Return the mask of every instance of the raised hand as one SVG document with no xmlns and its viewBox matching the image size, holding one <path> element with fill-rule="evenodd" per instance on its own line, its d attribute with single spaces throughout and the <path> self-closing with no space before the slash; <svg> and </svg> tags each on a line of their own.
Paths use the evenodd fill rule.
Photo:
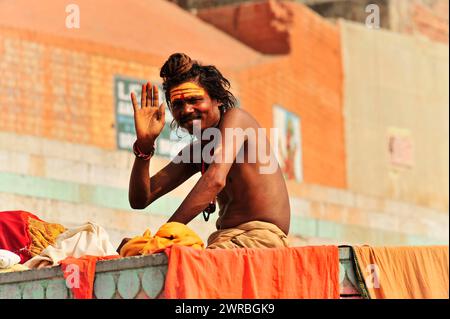
<svg viewBox="0 0 450 319">
<path fill-rule="evenodd" d="M 161 132 L 165 123 L 165 110 L 164 103 L 158 106 L 159 100 L 159 93 L 156 85 L 152 86 L 150 82 L 142 85 L 141 100 L 141 105 L 139 106 L 135 94 L 131 92 L 131 98 L 133 106 L 134 112 L 135 129 L 136 129 L 138 147 L 145 153 L 149 153 L 155 140 Z"/>
</svg>

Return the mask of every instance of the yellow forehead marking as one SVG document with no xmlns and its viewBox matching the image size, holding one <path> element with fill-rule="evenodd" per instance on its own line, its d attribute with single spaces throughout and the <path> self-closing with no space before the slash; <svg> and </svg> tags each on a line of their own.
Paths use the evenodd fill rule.
<svg viewBox="0 0 450 319">
<path fill-rule="evenodd" d="M 170 93 L 170 98 L 171 102 L 172 102 L 177 99 L 182 99 L 193 96 L 203 96 L 205 95 L 205 91 L 204 89 L 193 82 L 186 82 L 172 89 Z"/>
</svg>

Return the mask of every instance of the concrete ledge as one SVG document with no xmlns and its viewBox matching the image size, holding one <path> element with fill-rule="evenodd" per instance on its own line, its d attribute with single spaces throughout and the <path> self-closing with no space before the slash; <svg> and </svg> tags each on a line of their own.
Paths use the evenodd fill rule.
<svg viewBox="0 0 450 319">
<path fill-rule="evenodd" d="M 115 260 L 106 260 L 97 262 L 96 267 L 96 274 L 111 271 L 117 271 L 129 269 L 146 267 L 167 266 L 167 262 L 168 260 L 166 255 L 161 253 L 162 254 L 158 254 L 143 256 L 137 256 L 122 258 Z M 35 269 L 17 272 L 4 273 L 0 273 L 0 285 L 11 283 L 40 280 L 58 277 L 64 277 L 60 266 L 54 266 L 52 267 L 39 269 Z"/>
<path fill-rule="evenodd" d="M 101 299 L 142 299 L 163 298 L 163 288 L 168 265 L 168 260 L 165 254 L 161 253 L 152 255 L 129 257 L 115 260 L 99 261 L 96 267 L 96 275 L 94 285 L 94 298 Z M 0 274 L 0 299 L 74 299 L 71 290 L 67 287 L 67 283 L 59 266 L 55 267 L 17 272 Z M 339 247 L 340 273 L 339 275 L 341 298 L 361 298 L 357 286 L 352 255 L 350 247 Z"/>
</svg>

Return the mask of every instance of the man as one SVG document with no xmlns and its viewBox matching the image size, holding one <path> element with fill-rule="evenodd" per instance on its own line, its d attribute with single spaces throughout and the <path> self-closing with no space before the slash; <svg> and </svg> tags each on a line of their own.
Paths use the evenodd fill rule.
<svg viewBox="0 0 450 319">
<path fill-rule="evenodd" d="M 131 95 L 137 138 L 133 148 L 136 157 L 131 174 L 129 190 L 129 201 L 133 209 L 143 209 L 162 196 L 177 187 L 197 172 L 202 172 L 202 176 L 188 195 L 168 221 L 187 224 L 201 212 L 208 214 L 213 211 L 216 199 L 219 205 L 219 215 L 216 225 L 218 230 L 209 236 L 207 248 L 276 247 L 286 247 L 290 221 L 290 210 L 288 193 L 278 162 L 268 174 L 261 156 L 257 156 L 256 160 L 236 161 L 238 155 L 248 159 L 255 158 L 254 153 L 262 149 L 270 149 L 270 160 L 274 159 L 267 137 L 260 134 L 261 128 L 257 122 L 249 113 L 234 107 L 235 98 L 228 90 L 230 84 L 214 66 L 204 66 L 192 60 L 185 54 L 178 53 L 170 56 L 161 69 L 161 75 L 168 105 L 174 119 L 175 124 L 193 134 L 197 124 L 198 131 L 202 133 L 199 140 L 188 145 L 179 155 L 188 154 L 184 161 L 178 157 L 152 177 L 148 175 L 156 139 L 164 127 L 164 105 L 158 105 L 159 96 L 158 88 L 150 83 L 143 85 L 140 106 L 133 92 Z M 204 150 L 208 144 L 212 153 L 204 152 L 199 162 L 195 160 L 195 150 Z M 230 138 L 230 134 L 238 134 L 242 132 L 255 132 L 259 136 L 249 134 L 240 138 Z M 219 139 L 203 134 L 209 129 L 216 129 Z M 204 158 L 207 153 L 213 156 L 208 160 Z"/>
</svg>

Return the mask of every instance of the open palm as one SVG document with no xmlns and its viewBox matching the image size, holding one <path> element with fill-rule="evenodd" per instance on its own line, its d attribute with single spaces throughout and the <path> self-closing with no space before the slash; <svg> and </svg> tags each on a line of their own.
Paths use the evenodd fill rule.
<svg viewBox="0 0 450 319">
<path fill-rule="evenodd" d="M 131 92 L 131 98 L 134 111 L 134 118 L 138 144 L 141 150 L 145 152 L 150 150 L 155 140 L 161 132 L 165 123 L 165 108 L 163 103 L 158 106 L 159 100 L 159 96 L 158 87 L 149 82 L 143 85 L 142 84 L 141 100 L 140 107 L 137 101 L 135 94 Z"/>
</svg>

